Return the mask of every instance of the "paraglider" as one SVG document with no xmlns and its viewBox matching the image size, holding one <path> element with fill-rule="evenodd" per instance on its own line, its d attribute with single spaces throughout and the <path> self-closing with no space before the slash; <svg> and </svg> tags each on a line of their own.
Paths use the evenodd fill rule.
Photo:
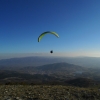
<svg viewBox="0 0 100 100">
<path fill-rule="evenodd" d="M 53 53 L 53 50 L 51 50 L 50 53 Z"/>
<path fill-rule="evenodd" d="M 45 35 L 49 33 L 55 35 L 56 37 L 60 37 L 59 36 L 56 32 L 49 31 L 45 31 L 47 32 L 43 32 L 38 38 L 38 42 L 40 42 L 40 41 Z M 53 50 L 51 50 L 50 53 L 53 53 Z"/>
<path fill-rule="evenodd" d="M 49 33 L 55 35 L 56 37 L 60 37 L 59 36 L 56 32 L 46 31 L 47 32 L 43 32 L 38 38 L 38 42 L 40 42 L 40 41 L 45 35 Z"/>
</svg>

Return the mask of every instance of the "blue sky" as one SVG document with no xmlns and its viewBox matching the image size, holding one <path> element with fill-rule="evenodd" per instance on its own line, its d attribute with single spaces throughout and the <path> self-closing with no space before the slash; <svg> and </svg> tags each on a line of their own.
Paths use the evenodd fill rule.
<svg viewBox="0 0 100 100">
<path fill-rule="evenodd" d="M 0 55 L 24 53 L 25 54 L 49 53 L 50 50 L 54 50 L 54 54 L 59 55 L 66 55 L 66 56 L 71 54 L 73 56 L 100 56 L 100 0 L 0 0 Z M 56 38 L 54 35 L 48 34 L 42 39 L 40 43 L 39 44 L 37 40 L 39 35 L 45 31 L 54 31 L 58 33 L 60 37 Z"/>
</svg>

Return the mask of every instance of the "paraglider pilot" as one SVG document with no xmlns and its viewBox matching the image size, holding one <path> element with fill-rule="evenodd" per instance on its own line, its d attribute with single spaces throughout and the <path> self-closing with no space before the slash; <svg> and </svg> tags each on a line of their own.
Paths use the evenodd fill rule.
<svg viewBox="0 0 100 100">
<path fill-rule="evenodd" d="M 51 50 L 50 53 L 53 53 L 53 50 Z"/>
</svg>

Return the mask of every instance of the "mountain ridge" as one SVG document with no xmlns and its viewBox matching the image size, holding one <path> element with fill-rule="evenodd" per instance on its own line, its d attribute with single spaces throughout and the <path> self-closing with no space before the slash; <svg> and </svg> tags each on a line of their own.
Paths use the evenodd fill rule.
<svg viewBox="0 0 100 100">
<path fill-rule="evenodd" d="M 32 57 L 26 57 L 16 58 L 4 59 L 0 60 L 0 67 L 3 67 L 1 66 L 5 67 L 9 66 L 10 67 L 14 67 L 12 66 L 17 67 L 15 66 L 19 67 L 32 66 L 38 66 L 42 65 L 55 63 L 64 62 L 73 64 L 86 67 L 93 67 L 91 68 L 96 67 L 100 68 L 100 57 L 44 57 L 38 56 L 34 56 Z"/>
</svg>

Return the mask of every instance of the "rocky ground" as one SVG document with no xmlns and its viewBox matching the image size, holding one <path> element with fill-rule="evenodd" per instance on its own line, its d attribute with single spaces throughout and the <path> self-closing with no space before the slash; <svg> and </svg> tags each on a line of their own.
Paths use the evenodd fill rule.
<svg viewBox="0 0 100 100">
<path fill-rule="evenodd" d="M 95 89 L 93 88 L 82 88 L 69 86 L 55 85 L 32 85 L 34 86 L 30 85 L 0 85 L 0 100 L 100 100 L 100 90 L 96 88 Z"/>
</svg>

